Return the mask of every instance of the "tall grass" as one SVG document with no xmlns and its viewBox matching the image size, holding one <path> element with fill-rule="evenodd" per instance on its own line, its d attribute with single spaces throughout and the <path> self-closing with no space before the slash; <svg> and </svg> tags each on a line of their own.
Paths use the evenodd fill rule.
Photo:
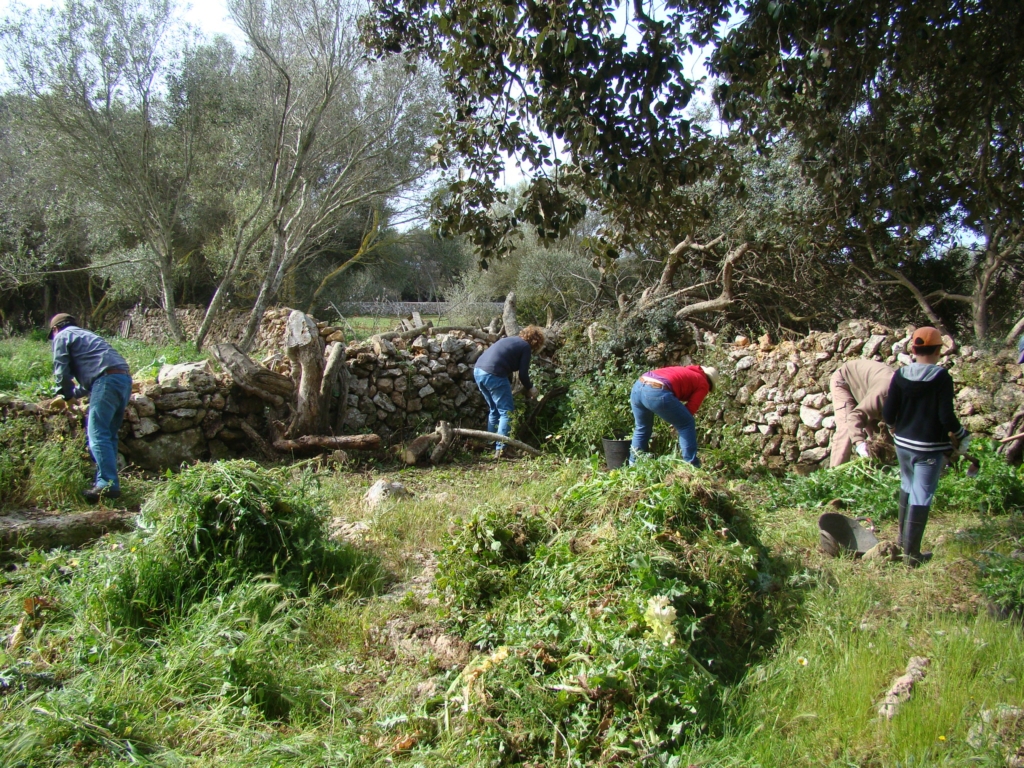
<svg viewBox="0 0 1024 768">
<path fill-rule="evenodd" d="M 38 399 L 54 395 L 51 346 L 42 332 L 35 332 L 26 337 L 13 337 L 0 340 L 0 392 L 5 392 L 29 399 Z M 163 364 L 172 364 L 198 359 L 193 345 L 156 345 L 134 340 L 112 337 L 107 340 L 125 357 L 135 378 L 153 378 Z"/>
</svg>

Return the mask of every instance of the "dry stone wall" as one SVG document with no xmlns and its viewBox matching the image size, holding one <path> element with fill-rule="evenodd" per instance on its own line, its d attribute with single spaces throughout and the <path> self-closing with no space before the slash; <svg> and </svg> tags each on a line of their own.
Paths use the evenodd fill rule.
<svg viewBox="0 0 1024 768">
<path fill-rule="evenodd" d="M 473 364 L 490 343 L 465 333 L 453 332 L 407 340 L 401 339 L 349 343 L 345 353 L 349 377 L 344 433 L 376 433 L 386 442 L 395 442 L 422 431 L 431 431 L 441 419 L 457 425 L 484 428 L 488 409 L 473 380 Z M 164 367 L 155 381 L 136 383 L 121 432 L 122 451 L 131 462 L 151 470 L 178 466 L 184 461 L 249 454 L 255 449 L 246 427 L 265 435 L 265 403 L 234 386 L 229 376 L 214 372 L 207 361 Z M 262 363 L 282 374 L 291 375 L 290 361 L 280 353 L 271 353 Z M 318 322 L 321 336 L 328 344 L 343 343 L 339 329 Z M 268 334 L 284 333 L 276 313 L 290 310 L 274 310 L 265 321 Z"/>
<path fill-rule="evenodd" d="M 756 441 L 767 465 L 778 468 L 801 465 L 808 470 L 827 465 L 836 424 L 829 386 L 831 375 L 848 360 L 862 358 L 882 361 L 895 368 L 911 363 L 907 346 L 912 328 L 896 330 L 869 321 L 855 320 L 842 323 L 836 332 L 814 332 L 798 340 L 774 344 L 766 337 L 754 344 L 742 339 L 726 351 L 736 386 L 733 405 L 723 416 L 727 421 L 740 424 L 742 431 Z M 956 405 L 961 421 L 974 436 L 1005 437 L 1012 417 L 1024 407 L 1024 375 L 1011 352 L 983 352 L 968 346 L 946 356 L 942 364 L 949 369 L 957 388 Z"/>
</svg>

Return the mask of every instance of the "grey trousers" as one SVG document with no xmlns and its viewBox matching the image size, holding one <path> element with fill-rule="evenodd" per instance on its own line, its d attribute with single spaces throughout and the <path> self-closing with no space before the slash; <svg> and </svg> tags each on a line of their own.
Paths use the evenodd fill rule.
<svg viewBox="0 0 1024 768">
<path fill-rule="evenodd" d="M 924 452 L 895 446 L 900 468 L 901 482 L 901 490 L 909 495 L 909 506 L 930 507 L 946 460 L 944 453 L 934 451 Z"/>
</svg>

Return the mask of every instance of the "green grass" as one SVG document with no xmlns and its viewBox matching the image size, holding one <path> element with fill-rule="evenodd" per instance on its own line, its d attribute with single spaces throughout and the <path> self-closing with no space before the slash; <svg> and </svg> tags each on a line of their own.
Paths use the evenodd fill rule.
<svg viewBox="0 0 1024 768">
<path fill-rule="evenodd" d="M 0 574 L 0 749 L 10 766 L 116 766 L 132 764 L 203 766 L 451 766 L 536 765 L 813 766 L 1005 765 L 1004 747 L 995 741 L 973 747 L 966 738 L 987 708 L 1024 705 L 1024 646 L 1019 625 L 990 617 L 977 566 L 989 549 L 1008 555 L 1024 533 L 1021 507 L 997 492 L 1015 487 L 999 466 L 983 466 L 984 509 L 968 501 L 967 477 L 951 475 L 924 537 L 935 560 L 919 569 L 829 559 L 817 551 L 816 501 L 837 489 L 850 496 L 857 483 L 882 497 L 892 479 L 818 478 L 830 487 L 730 480 L 730 471 L 694 472 L 666 458 L 624 472 L 604 473 L 596 462 L 555 458 L 494 462 L 461 455 L 460 464 L 434 468 L 395 468 L 385 476 L 404 482 L 414 496 L 367 510 L 361 500 L 379 471 L 262 470 L 244 462 L 199 467 L 150 493 L 142 529 L 73 553 L 38 553 L 19 570 Z M 882 723 L 875 714 L 881 696 L 913 654 L 931 658 L 929 673 L 894 720 Z M 657 595 L 670 598 L 676 642 L 667 647 L 645 608 Z M 338 577 L 326 577 L 318 547 L 341 546 L 347 557 Z M 347 544 L 327 544 L 322 532 L 342 526 Z M 894 522 L 883 518 L 878 535 L 894 539 Z M 1021 734 L 1008 733 L 1007 749 L 1020 745 Z"/>
<path fill-rule="evenodd" d="M 54 392 L 51 345 L 40 332 L 26 337 L 13 337 L 0 340 L 0 393 L 6 393 L 33 400 L 52 396 Z M 190 345 L 155 345 L 128 339 L 112 337 L 107 340 L 125 357 L 135 378 L 153 378 L 163 364 L 173 364 L 201 358 Z"/>
</svg>

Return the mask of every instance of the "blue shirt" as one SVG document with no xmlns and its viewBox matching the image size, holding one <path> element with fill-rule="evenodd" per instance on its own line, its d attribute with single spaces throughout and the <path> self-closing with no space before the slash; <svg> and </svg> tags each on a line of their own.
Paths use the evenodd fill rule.
<svg viewBox="0 0 1024 768">
<path fill-rule="evenodd" d="M 475 367 L 484 371 L 503 378 L 511 378 L 512 371 L 518 371 L 520 380 L 524 388 L 528 390 L 533 387 L 529 377 L 529 365 L 532 351 L 530 345 L 525 340 L 518 336 L 511 336 L 499 340 L 490 346 L 475 363 Z"/>
<path fill-rule="evenodd" d="M 112 368 L 129 372 L 128 362 L 107 342 L 92 332 L 73 326 L 68 326 L 58 331 L 53 341 L 53 354 L 54 376 L 61 393 L 66 398 L 79 397 L 89 392 L 95 380 L 106 370 Z M 73 386 L 72 377 L 80 386 Z"/>
</svg>

